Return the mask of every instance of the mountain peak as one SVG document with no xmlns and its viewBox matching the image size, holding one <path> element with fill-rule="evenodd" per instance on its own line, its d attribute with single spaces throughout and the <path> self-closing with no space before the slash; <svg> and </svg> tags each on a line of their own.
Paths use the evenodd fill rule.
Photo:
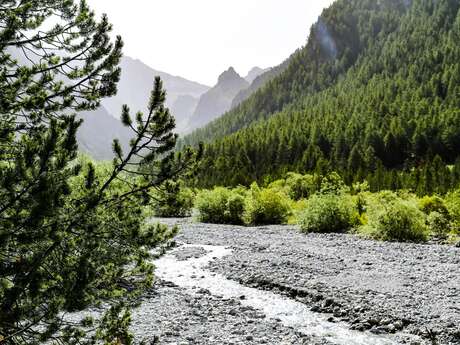
<svg viewBox="0 0 460 345">
<path fill-rule="evenodd" d="M 247 76 L 244 79 L 250 83 L 250 84 L 258 77 L 266 72 L 270 70 L 270 68 L 264 69 L 261 68 L 256 66 L 257 67 L 254 67 L 249 71 Z"/>
<path fill-rule="evenodd" d="M 219 76 L 218 80 L 218 84 L 220 84 L 224 83 L 228 81 L 232 81 L 237 79 L 241 79 L 241 76 L 237 73 L 233 67 L 230 67 L 229 69 L 225 71 Z"/>
<path fill-rule="evenodd" d="M 195 129 L 203 126 L 221 115 L 230 109 L 233 99 L 240 91 L 249 87 L 249 83 L 237 73 L 233 67 L 231 67 L 219 76 L 217 85 L 216 85 L 206 93 L 202 95 L 191 119 L 189 129 Z"/>
<path fill-rule="evenodd" d="M 252 74 L 258 74 L 263 72 L 265 70 L 261 68 L 256 66 L 257 67 L 253 67 L 248 73 L 248 76 Z"/>
</svg>

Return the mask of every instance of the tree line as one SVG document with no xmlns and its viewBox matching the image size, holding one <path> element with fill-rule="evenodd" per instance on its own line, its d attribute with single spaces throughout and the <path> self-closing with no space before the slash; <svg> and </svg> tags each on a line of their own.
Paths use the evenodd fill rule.
<svg viewBox="0 0 460 345">
<path fill-rule="evenodd" d="M 417 0 L 410 3 L 386 0 L 372 5 L 366 1 L 337 1 L 319 20 L 336 44 L 336 57 L 324 60 L 303 60 L 305 70 L 311 70 L 311 77 L 306 77 L 307 84 L 300 84 L 288 73 L 280 75 L 238 109 L 188 138 L 192 143 L 208 131 L 211 139 L 206 146 L 203 165 L 197 183 L 204 186 L 249 184 L 253 181 L 273 180 L 289 171 L 325 173 L 336 170 L 350 183 L 367 179 L 373 190 L 407 188 L 421 193 L 442 193 L 459 183 L 460 113 L 460 5 L 458 1 L 444 0 L 439 1 Z M 253 117 L 257 110 L 241 110 L 257 102 L 275 105 L 273 109 L 281 109 L 266 119 L 253 121 L 235 132 L 216 139 L 212 138 L 232 130 L 231 115 Z M 317 44 L 322 54 L 330 54 L 334 47 L 312 34 L 304 50 L 305 54 Z M 294 100 L 286 105 L 277 107 L 278 95 L 269 92 L 276 86 L 286 91 Z M 340 14 L 353 12 L 344 19 Z M 258 107 L 265 115 L 271 112 Z M 341 34 L 348 38 L 344 43 Z"/>
</svg>

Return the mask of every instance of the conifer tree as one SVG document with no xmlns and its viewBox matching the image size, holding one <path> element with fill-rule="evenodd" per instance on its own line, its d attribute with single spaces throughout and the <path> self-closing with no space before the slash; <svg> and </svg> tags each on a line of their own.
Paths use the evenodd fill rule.
<svg viewBox="0 0 460 345">
<path fill-rule="evenodd" d="M 60 344 L 131 344 L 133 339 L 129 332 L 129 307 L 132 299 L 153 283 L 153 268 L 149 260 L 151 250 L 173 236 L 176 230 L 147 223 L 142 207 L 150 201 L 152 189 L 186 172 L 197 157 L 190 149 L 178 156 L 170 153 L 176 142 L 174 119 L 164 105 L 166 94 L 158 77 L 155 81 L 147 111 L 137 113 L 133 120 L 127 105 L 122 110 L 122 123 L 132 130 L 133 136 L 128 152 L 123 152 L 117 139 L 113 142 L 114 159 L 111 167 L 102 167 L 78 158 L 76 135 L 81 122 L 76 120 L 75 112 L 97 108 L 101 98 L 115 94 L 120 72 L 118 65 L 121 56 L 122 40 L 109 38 L 111 27 L 104 15 L 99 22 L 84 1 L 62 0 L 37 0 L 31 1 L 5 0 L 0 3 L 0 159 L 0 344 L 41 344 L 49 342 Z M 87 319 L 82 323 L 63 319 L 63 312 L 79 311 L 100 304 L 106 305 L 106 316 L 93 320 Z M 57 24 L 49 29 L 49 22 Z"/>
</svg>

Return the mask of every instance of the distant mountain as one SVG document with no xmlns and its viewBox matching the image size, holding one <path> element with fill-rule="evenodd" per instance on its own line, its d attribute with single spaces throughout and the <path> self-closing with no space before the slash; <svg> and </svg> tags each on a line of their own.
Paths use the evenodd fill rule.
<svg viewBox="0 0 460 345">
<path fill-rule="evenodd" d="M 179 133 L 186 132 L 189 121 L 195 110 L 199 102 L 199 98 L 196 98 L 190 95 L 179 95 L 173 105 L 170 108 L 171 113 L 176 115 L 176 128 Z M 178 113 L 181 116 L 177 116 Z"/>
<path fill-rule="evenodd" d="M 112 143 L 115 138 L 119 139 L 123 149 L 126 151 L 129 145 L 129 141 L 133 136 L 133 135 L 129 128 L 122 125 L 121 121 L 111 116 L 102 105 L 98 110 L 91 112 L 87 112 L 79 113 L 78 117 L 84 120 L 84 121 L 77 133 L 77 138 L 80 151 L 88 154 L 98 160 L 111 160 L 114 156 L 112 149 Z"/>
<path fill-rule="evenodd" d="M 259 67 L 255 67 L 251 69 L 248 74 L 244 79 L 250 84 L 252 84 L 255 79 L 261 75 L 269 71 L 270 69 L 271 68 L 263 69 Z"/>
<path fill-rule="evenodd" d="M 146 112 L 150 93 L 153 87 L 154 77 L 159 75 L 162 79 L 167 93 L 166 104 L 176 119 L 176 132 L 183 131 L 198 102 L 199 97 L 210 88 L 188 80 L 155 70 L 138 60 L 123 56 L 120 66 L 122 70 L 121 79 L 118 85 L 118 92 L 116 96 L 102 100 L 102 106 L 94 112 L 85 112 L 78 115 L 85 120 L 78 133 L 77 137 L 79 144 L 80 150 L 99 160 L 108 160 L 113 158 L 112 143 L 114 138 L 118 138 L 126 151 L 132 135 L 129 129 L 123 126 L 119 119 L 123 103 L 130 107 L 133 116 L 138 111 Z"/>
<path fill-rule="evenodd" d="M 102 103 L 109 113 L 118 119 L 123 104 L 127 104 L 133 112 L 142 111 L 146 113 L 149 96 L 153 86 L 154 77 L 159 76 L 163 79 L 164 86 L 167 91 L 167 99 L 166 104 L 171 110 L 176 119 L 177 124 L 187 122 L 193 111 L 190 112 L 189 107 L 180 105 L 181 102 L 188 98 L 189 103 L 191 97 L 197 99 L 204 93 L 209 90 L 209 87 L 186 79 L 155 70 L 139 60 L 128 57 L 123 57 L 120 66 L 122 70 L 121 79 L 118 85 L 118 92 L 116 96 L 103 100 Z M 179 104 L 176 103 L 179 99 Z"/>
<path fill-rule="evenodd" d="M 241 91 L 249 87 L 249 83 L 236 72 L 233 67 L 231 67 L 219 76 L 217 85 L 201 96 L 196 109 L 189 122 L 188 129 L 193 129 L 201 127 L 205 125 L 231 109 L 232 102 L 235 96 Z"/>
<path fill-rule="evenodd" d="M 246 78 L 246 80 L 250 80 L 250 76 L 255 76 L 249 87 L 241 91 L 237 94 L 232 102 L 231 109 L 236 107 L 260 89 L 267 83 L 279 75 L 285 70 L 289 63 L 289 58 L 281 64 L 275 67 L 262 70 L 256 68 L 251 71 Z M 261 72 L 258 76 L 257 72 Z"/>
<path fill-rule="evenodd" d="M 130 107 L 133 116 L 137 111 L 146 111 L 150 93 L 153 87 L 154 77 L 159 75 L 162 79 L 167 93 L 166 104 L 176 119 L 176 130 L 179 134 L 185 131 L 185 127 L 191 117 L 201 95 L 210 89 L 210 87 L 179 77 L 155 70 L 138 60 L 127 57 L 123 57 L 120 64 L 122 70 L 121 79 L 118 85 L 118 92 L 116 96 L 102 100 L 102 106 L 95 111 L 79 113 L 79 117 L 85 120 L 77 133 L 77 137 L 80 150 L 99 160 L 113 159 L 112 144 L 114 138 L 119 138 L 123 148 L 127 149 L 132 133 L 122 125 L 120 119 L 122 105 L 126 104 Z M 22 64 L 27 66 L 31 66 L 31 61 L 26 58 L 22 52 L 9 48 L 10 54 Z"/>
</svg>

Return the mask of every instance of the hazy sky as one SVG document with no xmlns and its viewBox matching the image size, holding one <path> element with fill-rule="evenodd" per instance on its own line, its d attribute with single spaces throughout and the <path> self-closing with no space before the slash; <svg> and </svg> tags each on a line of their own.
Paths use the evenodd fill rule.
<svg viewBox="0 0 460 345">
<path fill-rule="evenodd" d="M 317 19 L 323 9 L 331 4 L 334 0 L 132 0 L 128 1 L 116 0 L 87 0 L 97 14 L 107 13 L 116 33 L 122 35 L 125 43 L 125 54 L 140 59 L 155 69 L 213 86 L 216 82 L 218 75 L 232 65 L 243 77 L 253 66 L 271 67 L 280 63 L 298 48 L 306 43 L 310 27 Z"/>
</svg>

